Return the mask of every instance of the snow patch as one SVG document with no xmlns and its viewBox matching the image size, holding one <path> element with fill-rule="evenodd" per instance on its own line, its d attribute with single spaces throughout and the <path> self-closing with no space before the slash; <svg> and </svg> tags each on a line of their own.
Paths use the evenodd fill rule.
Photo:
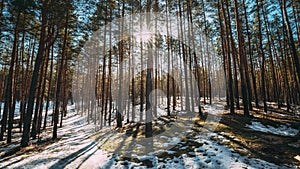
<svg viewBox="0 0 300 169">
<path fill-rule="evenodd" d="M 86 118 L 78 115 L 72 111 L 64 119 L 63 128 L 59 128 L 58 134 L 61 139 L 56 142 L 45 147 L 43 151 L 36 153 L 26 153 L 12 158 L 0 159 L 0 168 L 83 168 L 117 168 L 148 168 L 147 166 L 143 166 L 143 162 L 151 163 L 150 168 L 156 169 L 159 168 L 176 168 L 180 169 L 191 168 L 273 168 L 291 168 L 291 166 L 280 166 L 258 159 L 251 158 L 243 156 L 222 145 L 216 140 L 211 138 L 225 139 L 224 138 L 221 133 L 199 133 L 195 136 L 183 141 L 178 135 L 183 133 L 177 133 L 175 137 L 160 136 L 161 139 L 167 141 L 167 144 L 174 144 L 181 145 L 180 150 L 184 148 L 186 150 L 182 150 L 183 154 L 177 154 L 177 152 L 172 150 L 163 149 L 155 151 L 143 156 L 137 156 L 138 161 L 134 162 L 126 159 L 124 160 L 116 160 L 121 156 L 119 155 L 106 152 L 99 145 L 100 141 L 97 142 L 94 140 L 89 139 L 95 130 L 94 125 L 86 123 Z M 187 143 L 189 141 L 200 143 L 201 146 L 196 146 L 189 150 Z M 170 156 L 166 158 L 159 158 L 155 155 L 165 152 Z M 105 141 L 110 141 L 111 135 L 104 135 L 102 139 Z M 219 111 L 218 107 L 210 107 L 210 111 Z M 258 126 L 270 129 L 269 127 L 253 123 L 255 124 L 250 126 Z M 68 107 L 72 110 L 72 106 Z M 289 127 L 285 126 L 285 130 Z M 143 145 L 135 145 L 139 147 Z"/>
<path fill-rule="evenodd" d="M 246 124 L 246 128 L 247 127 L 256 131 L 258 131 L 266 133 L 270 133 L 283 136 L 294 136 L 298 134 L 299 130 L 291 128 L 286 125 L 280 125 L 280 126 L 276 128 L 272 126 L 268 125 L 266 126 L 259 122 L 252 122 L 252 124 L 250 125 Z"/>
</svg>

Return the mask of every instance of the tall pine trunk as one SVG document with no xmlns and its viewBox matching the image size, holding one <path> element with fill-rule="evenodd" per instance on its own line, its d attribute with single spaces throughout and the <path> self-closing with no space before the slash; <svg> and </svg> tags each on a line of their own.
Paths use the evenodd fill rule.
<svg viewBox="0 0 300 169">
<path fill-rule="evenodd" d="M 31 81 L 29 92 L 28 105 L 26 113 L 24 117 L 24 124 L 23 131 L 22 135 L 21 146 L 24 147 L 29 145 L 30 129 L 33 111 L 35 99 L 35 92 L 37 85 L 39 73 L 40 66 L 44 59 L 44 52 L 45 46 L 44 48 L 46 35 L 47 18 L 45 9 L 48 4 L 50 0 L 45 0 L 47 1 L 44 1 L 42 6 L 41 13 L 42 21 L 40 38 L 39 42 L 39 46 L 36 60 L 32 76 Z"/>
<path fill-rule="evenodd" d="M 245 71 L 246 59 L 244 48 L 244 38 L 242 34 L 242 29 L 241 22 L 238 9 L 239 7 L 237 0 L 234 0 L 235 8 L 236 27 L 238 40 L 238 54 L 240 58 L 240 71 L 241 81 L 243 101 L 244 113 L 245 116 L 249 116 L 248 98 L 247 87 Z"/>
</svg>

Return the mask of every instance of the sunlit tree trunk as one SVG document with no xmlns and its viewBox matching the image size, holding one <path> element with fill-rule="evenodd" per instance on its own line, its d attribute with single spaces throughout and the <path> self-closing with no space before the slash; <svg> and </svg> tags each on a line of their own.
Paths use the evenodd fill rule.
<svg viewBox="0 0 300 169">
<path fill-rule="evenodd" d="M 221 5 L 219 1 L 218 2 L 218 20 L 220 27 L 220 35 L 221 43 L 222 47 L 221 45 L 222 52 L 223 66 L 225 78 L 226 82 L 228 78 L 227 71 L 227 64 L 226 59 L 227 61 L 226 54 L 227 54 L 225 50 L 226 45 L 225 42 L 224 37 L 225 39 L 224 34 L 224 29 L 223 27 L 224 25 L 222 21 L 221 10 Z M 229 90 L 228 83 L 226 83 L 226 105 L 228 108 L 230 104 L 229 99 Z"/>
<path fill-rule="evenodd" d="M 60 102 L 62 101 L 61 96 L 61 90 L 62 90 L 61 86 L 63 79 L 64 78 L 60 75 L 63 73 L 64 65 L 66 58 L 66 53 L 68 30 L 69 11 L 67 9 L 66 14 L 66 21 L 64 31 L 64 36 L 62 49 L 59 67 L 57 71 L 58 71 L 57 81 L 56 88 L 56 94 L 55 107 L 54 116 L 53 114 L 54 119 L 53 132 L 52 138 L 53 140 L 57 139 L 57 132 L 59 117 L 59 113 L 61 105 Z"/>
<path fill-rule="evenodd" d="M 130 121 L 135 122 L 135 116 L 136 118 L 135 112 L 135 108 L 136 104 L 135 99 L 136 101 L 135 88 L 135 70 L 134 72 L 135 68 L 135 57 L 133 53 L 134 49 L 134 46 L 131 46 L 130 44 L 131 63 L 132 61 L 131 66 L 131 70 L 130 70 L 132 75 L 131 80 L 131 95 L 132 109 L 131 116 L 132 120 Z M 133 30 L 133 19 L 131 15 L 131 27 Z M 134 42 L 132 38 L 129 43 L 133 45 Z M 132 9 L 132 14 L 133 12 L 133 7 Z"/>
<path fill-rule="evenodd" d="M 51 97 L 50 99 L 50 94 L 52 90 L 52 85 L 53 71 L 54 51 L 54 46 L 52 46 L 51 49 L 50 67 L 49 78 L 48 86 L 47 97 L 46 105 L 45 109 L 45 113 L 43 126 L 43 130 L 45 130 L 47 125 L 47 120 L 48 112 L 50 101 Z"/>
<path fill-rule="evenodd" d="M 112 108 L 113 110 L 112 105 L 112 79 L 111 75 L 112 69 L 112 33 L 110 30 L 109 41 L 109 53 L 108 70 L 108 89 L 109 105 L 109 110 L 108 121 L 108 125 L 111 126 L 111 122 Z M 112 17 L 112 10 L 110 7 L 110 20 Z M 111 23 L 110 25 L 109 23 L 110 27 L 109 29 L 112 30 L 112 28 Z"/>
<path fill-rule="evenodd" d="M 225 1 L 225 5 L 227 13 L 227 17 L 228 21 L 227 23 L 228 25 L 229 37 L 228 37 L 230 41 L 231 49 L 232 53 L 232 57 L 234 69 L 234 93 L 236 104 L 237 109 L 240 109 L 239 98 L 239 94 L 238 81 L 237 76 L 238 78 L 237 69 L 238 65 L 237 60 L 240 59 L 236 57 L 238 57 L 237 52 L 236 46 L 235 42 L 233 38 L 233 34 L 231 24 L 231 19 L 230 12 L 229 8 L 231 7 L 230 3 L 231 5 L 230 1 Z M 224 16 L 225 18 L 225 15 Z"/>
<path fill-rule="evenodd" d="M 181 49 L 183 60 L 184 73 L 185 79 L 184 81 L 185 85 L 185 110 L 188 112 L 190 112 L 190 97 L 189 92 L 188 77 L 187 62 L 186 49 L 184 41 L 184 36 L 183 32 L 185 31 L 183 28 L 183 19 L 182 12 L 181 1 L 179 0 L 178 4 L 179 12 L 180 35 Z"/>
<path fill-rule="evenodd" d="M 20 13 L 18 13 L 16 24 L 14 32 L 14 40 L 11 58 L 9 71 L 7 88 L 6 89 L 6 95 L 5 100 L 4 111 L 2 120 L 2 124 L 0 136 L 0 140 L 3 140 L 4 131 L 6 128 L 6 118 L 4 118 L 5 114 L 9 113 L 8 126 L 7 139 L 7 143 L 11 143 L 12 135 L 13 122 L 15 106 L 14 100 L 15 94 L 15 90 L 14 92 L 15 86 L 15 77 L 16 75 L 14 69 L 15 65 L 15 61 L 16 63 L 18 59 L 18 55 L 19 31 L 19 27 Z"/>
<path fill-rule="evenodd" d="M 288 35 L 289 44 L 291 48 L 294 61 L 294 65 L 295 64 L 298 76 L 298 82 L 300 82 L 300 65 L 299 58 L 297 52 L 297 48 L 296 50 L 293 34 L 292 29 L 290 25 L 289 17 L 287 13 L 286 6 L 286 0 L 282 0 L 281 2 L 281 6 L 285 22 L 285 25 Z"/>
<path fill-rule="evenodd" d="M 238 41 L 238 48 L 239 52 L 238 53 L 240 60 L 240 73 L 241 79 L 242 93 L 243 99 L 244 115 L 248 116 L 250 115 L 249 112 L 248 98 L 247 87 L 245 71 L 246 62 L 246 57 L 244 47 L 244 38 L 242 34 L 242 30 L 241 21 L 239 14 L 238 7 L 239 9 L 239 5 L 237 1 L 238 0 L 234 0 L 235 8 L 236 27 L 237 32 L 236 30 Z"/>
<path fill-rule="evenodd" d="M 227 77 L 228 85 L 229 98 L 230 104 L 230 113 L 233 114 L 234 114 L 234 104 L 233 87 L 232 72 L 231 65 L 230 48 L 229 40 L 228 21 L 226 13 L 225 15 L 225 10 L 224 5 L 222 1 L 220 1 L 222 12 L 225 23 L 223 24 L 225 24 L 224 29 L 225 27 L 225 37 L 223 36 L 220 38 L 224 38 L 226 52 L 227 68 L 228 79 Z M 221 19 L 220 17 L 219 19 Z"/>
<path fill-rule="evenodd" d="M 143 113 L 144 105 L 143 107 L 144 101 L 144 73 L 143 69 L 144 65 L 143 58 L 143 43 L 141 39 L 140 40 L 140 53 L 141 69 L 141 76 L 140 93 L 140 122 L 144 121 L 143 120 Z M 142 12 L 142 0 L 140 0 L 140 12 Z M 142 28 L 142 21 L 141 21 L 140 22 L 140 31 Z M 141 19 L 140 17 L 140 21 Z"/>
<path fill-rule="evenodd" d="M 201 97 L 201 83 L 200 79 L 201 79 L 200 67 L 198 63 L 198 59 L 196 54 L 196 50 L 195 37 L 194 30 L 193 25 L 194 27 L 193 21 L 193 17 L 191 1 L 189 0 L 188 3 L 188 16 L 190 25 L 192 42 L 191 41 L 192 45 L 193 55 L 194 61 L 196 65 L 197 84 L 198 93 L 198 97 L 196 102 L 197 102 L 199 114 L 201 117 L 203 114 L 201 108 L 201 101 L 200 103 Z"/>
<path fill-rule="evenodd" d="M 103 122 L 103 118 L 104 112 L 106 115 L 105 108 L 105 85 L 106 69 L 106 40 L 107 32 L 106 34 L 107 28 L 106 29 L 107 21 L 107 17 L 105 17 L 104 33 L 103 48 L 103 52 L 102 56 L 103 54 L 102 71 L 102 81 L 101 88 L 102 86 L 101 92 L 102 90 L 101 95 L 101 104 L 100 121 L 100 129 L 102 129 L 103 123 L 106 123 L 104 122 Z M 107 11 L 107 6 L 106 9 Z M 96 119 L 95 120 L 96 122 Z"/>
<path fill-rule="evenodd" d="M 125 106 L 123 104 L 123 89 L 122 91 L 123 85 L 123 72 L 124 62 L 123 64 L 124 58 L 124 44 L 123 46 L 124 40 L 122 40 L 120 41 L 119 50 L 119 59 L 120 63 L 119 74 L 119 83 L 118 100 L 118 109 L 116 117 L 117 123 L 117 127 L 120 128 L 122 127 L 122 116 L 123 110 Z M 118 24 L 122 24 L 121 25 L 120 29 L 121 37 L 123 37 L 123 30 L 124 20 L 122 19 L 121 23 Z M 122 5 L 122 17 L 124 17 L 125 7 L 125 3 L 123 0 Z"/>
<path fill-rule="evenodd" d="M 29 91 L 28 105 L 26 113 L 24 117 L 24 124 L 22 136 L 21 145 L 23 147 L 28 146 L 29 142 L 30 130 L 31 123 L 33 110 L 34 106 L 35 94 L 39 72 L 40 66 L 44 59 L 44 50 L 46 31 L 47 18 L 45 9 L 49 2 L 49 0 L 45 0 L 43 3 L 41 11 L 41 15 L 42 21 L 40 37 L 38 52 L 31 80 L 31 83 Z"/>
<path fill-rule="evenodd" d="M 245 18 L 246 30 L 247 34 L 248 48 L 248 52 L 250 59 L 249 57 L 250 63 L 250 68 L 252 79 L 252 87 L 254 93 L 255 101 L 255 105 L 257 109 L 259 107 L 258 100 L 257 88 L 256 81 L 256 77 L 254 72 L 253 57 L 253 53 L 252 44 L 250 36 L 250 32 L 248 18 L 248 14 L 246 9 L 245 0 L 243 0 L 244 18 Z M 249 99 L 251 94 L 251 98 L 252 98 L 252 89 L 250 92 L 249 89 L 250 83 L 249 81 L 248 85 L 249 101 L 251 106 L 252 106 L 251 101 L 252 103 L 252 99 Z M 248 74 L 249 76 L 249 73 L 245 73 Z"/>
<path fill-rule="evenodd" d="M 43 75 L 44 76 L 42 84 L 42 90 L 40 99 L 41 101 L 39 107 L 38 119 L 37 126 L 37 133 L 39 137 L 42 121 L 42 116 L 44 108 L 44 100 L 46 92 L 46 79 L 48 78 L 46 78 L 48 74 L 47 75 L 48 69 L 49 57 L 50 51 L 50 47 L 51 46 L 47 47 L 46 52 L 46 56 L 45 60 L 46 59 L 44 63 L 44 68 L 45 66 L 44 70 Z M 48 89 L 49 91 L 49 88 Z"/>
<path fill-rule="evenodd" d="M 258 0 L 256 0 L 256 11 L 258 19 L 258 37 L 259 37 L 258 41 L 259 47 L 258 45 L 259 57 L 260 55 L 262 59 L 261 66 L 261 93 L 263 101 L 264 107 L 264 112 L 267 112 L 266 96 L 265 87 L 265 53 L 264 55 L 262 40 L 263 42 L 262 33 L 261 22 L 260 15 L 261 17 L 260 10 L 262 4 L 261 3 L 260 5 Z"/>
<path fill-rule="evenodd" d="M 145 130 L 145 137 L 152 137 L 152 118 L 153 111 L 152 107 L 151 102 L 152 97 L 150 95 L 152 91 L 152 80 L 153 62 L 153 56 L 152 49 L 153 51 L 153 46 L 152 42 L 145 42 L 147 45 L 147 58 L 146 85 L 146 111 Z M 146 9 L 147 13 L 146 16 L 146 23 L 149 23 L 150 21 L 151 2 L 151 0 L 147 0 L 147 4 Z"/>
<path fill-rule="evenodd" d="M 45 65 L 47 58 L 45 58 L 49 56 L 47 54 L 47 49 L 45 48 L 45 57 L 43 62 L 41 66 L 40 73 L 40 75 L 38 79 L 39 82 L 38 83 L 36 98 L 36 102 L 34 112 L 34 117 L 32 122 L 31 137 L 34 139 L 36 139 L 37 130 L 38 120 L 38 114 L 41 102 L 42 102 L 41 97 L 42 99 L 42 90 L 43 82 L 45 77 L 44 72 L 45 74 Z"/>
<path fill-rule="evenodd" d="M 167 114 L 168 116 L 172 115 L 170 113 L 170 101 L 171 103 L 170 96 L 170 68 L 171 64 L 170 66 L 170 57 L 171 59 L 170 51 L 171 49 L 170 48 L 172 41 L 171 43 L 171 39 L 169 31 L 170 30 L 169 25 L 169 19 L 168 15 L 169 12 L 168 7 L 169 9 L 168 4 L 168 0 L 166 3 L 166 12 L 167 24 L 166 22 L 167 32 L 166 42 L 167 44 Z"/>
</svg>

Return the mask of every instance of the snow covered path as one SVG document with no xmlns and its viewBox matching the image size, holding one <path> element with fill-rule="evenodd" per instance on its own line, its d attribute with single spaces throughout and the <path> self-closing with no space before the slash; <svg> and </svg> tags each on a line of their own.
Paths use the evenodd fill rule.
<svg viewBox="0 0 300 169">
<path fill-rule="evenodd" d="M 22 154 L 16 156 L 0 159 L 0 168 L 65 168 L 63 167 L 72 168 L 77 168 L 81 166 L 84 168 L 83 162 L 87 160 L 87 163 L 91 158 L 89 157 L 93 154 L 97 156 L 97 161 L 99 162 L 107 160 L 107 155 L 96 147 L 96 142 L 89 139 L 89 137 L 93 134 L 94 130 L 94 126 L 91 124 L 87 125 L 85 118 L 75 114 L 76 113 L 70 113 L 66 118 L 63 125 L 63 128 L 59 128 L 58 134 L 60 139 L 56 142 L 49 145 L 45 147 L 41 150 Z M 48 137 L 52 137 L 50 132 Z"/>
<path fill-rule="evenodd" d="M 104 134 L 99 139 L 91 139 L 91 137 L 95 132 L 94 124 L 87 124 L 85 118 L 75 114 L 76 113 L 69 113 L 64 122 L 63 128 L 59 128 L 59 140 L 35 151 L 31 151 L 21 154 L 6 157 L 2 159 L 0 157 L 0 168 L 50 168 L 54 169 L 59 168 L 80 168 L 84 169 L 89 168 L 148 168 L 174 168 L 178 169 L 191 168 L 262 168 L 291 168 L 286 166 L 280 166 L 258 159 L 250 158 L 242 156 L 231 149 L 224 146 L 211 137 L 216 137 L 220 140 L 224 139 L 219 133 L 210 133 L 195 135 L 179 142 L 172 150 L 164 149 L 154 152 L 148 153 L 148 155 L 142 156 L 138 156 L 135 158 L 125 158 L 119 155 L 106 152 L 100 149 L 99 141 L 104 139 L 109 142 L 110 141 L 108 136 Z M 208 109 L 213 114 L 217 114 L 213 106 Z M 50 132 L 48 137 L 51 137 Z"/>
</svg>

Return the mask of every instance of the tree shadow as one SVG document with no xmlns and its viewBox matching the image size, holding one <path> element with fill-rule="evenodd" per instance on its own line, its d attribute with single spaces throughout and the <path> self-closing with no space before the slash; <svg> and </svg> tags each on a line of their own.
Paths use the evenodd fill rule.
<svg viewBox="0 0 300 169">
<path fill-rule="evenodd" d="M 81 167 L 83 163 L 87 161 L 93 154 L 95 154 L 96 151 L 98 151 L 98 149 L 95 149 L 93 152 L 83 159 L 79 165 L 78 167 L 77 165 L 77 169 L 79 169 Z"/>
<path fill-rule="evenodd" d="M 245 127 L 245 124 L 250 124 L 253 119 L 262 123 L 263 124 L 267 124 L 269 125 L 278 123 L 274 121 L 269 119 L 264 119 L 252 117 L 252 118 L 243 116 L 245 115 L 235 114 L 233 115 L 227 114 L 222 116 L 222 120 L 219 122 L 223 125 L 225 125 L 223 129 L 224 129 L 223 133 L 218 132 L 218 135 L 222 136 L 226 139 L 230 141 L 229 147 L 233 146 L 236 151 L 243 156 L 248 156 L 247 153 L 243 153 L 243 149 L 251 153 L 251 155 L 255 157 L 275 164 L 280 165 L 292 162 L 292 159 L 290 158 L 293 154 L 297 154 L 297 149 L 299 150 L 299 148 L 294 148 L 289 147 L 288 143 L 292 142 L 299 139 L 299 137 L 282 136 L 270 133 L 266 133 L 259 131 L 254 131 Z M 230 136 L 233 135 L 234 137 Z M 228 134 L 224 133 L 230 133 Z"/>
<path fill-rule="evenodd" d="M 11 164 L 12 165 L 17 163 L 24 160 L 22 159 L 18 159 L 20 160 L 14 161 L 4 166 L 1 166 L 1 168 L 4 168 L 2 169 L 6 168 L 10 168 Z"/>
<path fill-rule="evenodd" d="M 42 158 L 44 159 L 39 159 L 32 161 L 28 162 L 25 164 L 19 167 L 16 167 L 16 169 L 19 168 L 21 169 L 26 168 L 31 168 L 33 167 L 37 168 L 40 166 L 37 164 L 42 164 L 48 162 L 50 161 L 48 160 L 53 160 L 56 158 Z"/>
<path fill-rule="evenodd" d="M 97 143 L 98 142 L 94 141 L 92 142 L 88 145 L 81 149 L 77 151 L 62 159 L 61 159 L 50 167 L 48 168 L 51 169 L 63 168 L 65 167 L 73 161 L 75 160 L 86 153 L 87 152 L 89 151 L 97 145 Z"/>
<path fill-rule="evenodd" d="M 106 133 L 103 135 L 101 135 L 94 139 L 90 144 L 75 152 L 62 159 L 61 159 L 50 167 L 48 168 L 51 169 L 62 168 L 66 167 L 66 166 L 87 153 L 95 147 L 96 147 L 99 142 L 100 139 L 106 138 L 105 142 L 108 141 L 107 135 L 110 133 Z M 86 157 L 84 159 L 81 163 L 77 168 L 78 168 L 94 154 L 98 149 L 98 148 L 95 150 Z"/>
<path fill-rule="evenodd" d="M 2 155 L 0 157 L 0 164 L 2 161 L 6 161 L 16 157 L 17 156 L 22 155 L 29 152 L 34 152 L 39 150 L 55 142 L 50 138 L 48 138 L 40 142 L 37 142 L 31 145 L 32 146 L 25 147 L 23 148 L 19 145 L 8 150 Z"/>
</svg>

